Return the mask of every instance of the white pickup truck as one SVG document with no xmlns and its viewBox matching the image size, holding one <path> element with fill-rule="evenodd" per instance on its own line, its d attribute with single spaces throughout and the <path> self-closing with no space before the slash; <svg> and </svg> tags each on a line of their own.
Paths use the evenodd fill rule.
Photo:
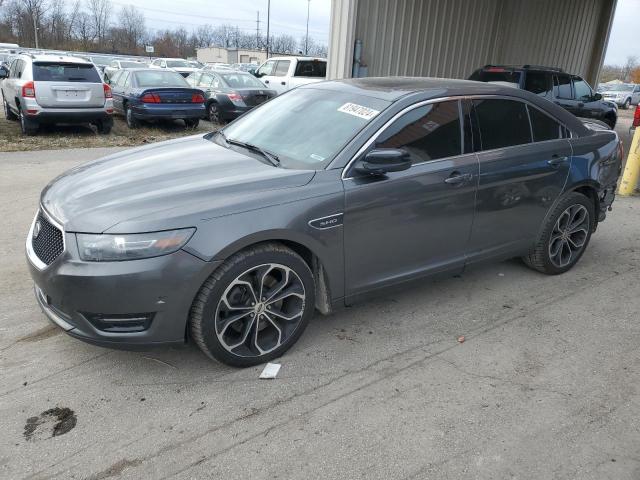
<svg viewBox="0 0 640 480">
<path fill-rule="evenodd" d="M 327 63 L 326 59 L 318 58 L 285 56 L 287 57 L 274 57 L 270 58 L 257 69 L 255 74 L 265 85 L 268 89 L 275 90 L 279 94 L 304 84 L 312 83 L 322 81 L 326 79 L 326 71 Z"/>
</svg>

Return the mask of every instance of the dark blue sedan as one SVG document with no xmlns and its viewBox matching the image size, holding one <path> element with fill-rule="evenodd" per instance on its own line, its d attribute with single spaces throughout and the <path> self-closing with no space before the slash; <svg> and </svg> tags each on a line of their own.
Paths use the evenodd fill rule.
<svg viewBox="0 0 640 480">
<path fill-rule="evenodd" d="M 198 126 L 199 120 L 206 115 L 204 92 L 199 89 L 192 88 L 180 74 L 172 71 L 148 69 L 121 69 L 110 80 L 113 96 L 114 110 L 124 115 L 129 128 L 136 128 L 141 121 L 166 120 L 182 119 L 187 127 L 194 128 Z"/>
</svg>

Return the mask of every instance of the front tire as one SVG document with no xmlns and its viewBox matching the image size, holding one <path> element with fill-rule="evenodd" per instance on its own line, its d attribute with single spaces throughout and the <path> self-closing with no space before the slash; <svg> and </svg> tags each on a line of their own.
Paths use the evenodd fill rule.
<svg viewBox="0 0 640 480">
<path fill-rule="evenodd" d="M 628 110 L 630 108 L 631 100 L 629 99 L 627 99 L 624 103 L 622 107 L 624 110 Z"/>
<path fill-rule="evenodd" d="M 563 273 L 571 269 L 580 259 L 587 247 L 593 230 L 595 219 L 595 211 L 593 202 L 585 195 L 575 192 L 570 192 L 562 197 L 548 216 L 536 243 L 530 253 L 523 259 L 529 267 L 546 274 L 555 275 Z"/>
<path fill-rule="evenodd" d="M 4 114 L 7 121 L 14 121 L 18 119 L 18 116 L 10 110 L 8 103 L 4 99 L 3 102 Z"/>
<path fill-rule="evenodd" d="M 266 362 L 282 355 L 298 340 L 308 323 L 315 305 L 313 276 L 308 264 L 297 254 L 279 243 L 267 243 L 258 245 L 232 255 L 205 281 L 192 306 L 190 318 L 191 335 L 202 351 L 211 358 L 232 366 L 246 367 Z"/>
</svg>

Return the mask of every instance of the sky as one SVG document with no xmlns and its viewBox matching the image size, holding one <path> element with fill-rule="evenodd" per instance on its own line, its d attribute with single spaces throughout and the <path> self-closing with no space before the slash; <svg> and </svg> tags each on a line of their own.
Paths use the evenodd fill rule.
<svg viewBox="0 0 640 480">
<path fill-rule="evenodd" d="M 182 26 L 188 30 L 196 29 L 199 25 L 210 24 L 214 26 L 224 24 L 237 25 L 240 30 L 255 34 L 257 11 L 260 11 L 260 34 L 266 34 L 267 0 L 111 0 L 118 11 L 121 6 L 132 5 L 141 10 L 145 15 L 147 28 L 156 29 L 175 28 Z M 305 35 L 308 0 L 271 0 L 270 33 L 277 34 L 285 33 L 292 35 L 297 39 Z M 328 44 L 329 23 L 331 0 L 311 0 L 309 4 L 309 36 L 321 43 Z"/>
<path fill-rule="evenodd" d="M 638 40 L 638 33 L 640 17 L 640 0 L 618 0 L 617 6 L 604 63 L 607 65 L 624 65 L 628 56 L 636 56 L 640 61 L 640 43 Z"/>
</svg>

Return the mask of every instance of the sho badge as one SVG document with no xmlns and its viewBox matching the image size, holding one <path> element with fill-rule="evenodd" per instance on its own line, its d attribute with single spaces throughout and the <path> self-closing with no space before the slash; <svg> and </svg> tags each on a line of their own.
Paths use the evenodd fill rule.
<svg viewBox="0 0 640 480">
<path fill-rule="evenodd" d="M 331 228 L 343 225 L 343 213 L 339 213 L 329 216 L 323 217 L 309 221 L 308 224 L 312 227 L 319 230 Z"/>
<path fill-rule="evenodd" d="M 38 237 L 41 231 L 41 224 L 39 220 L 34 224 L 33 233 L 33 237 L 34 239 Z"/>
</svg>

